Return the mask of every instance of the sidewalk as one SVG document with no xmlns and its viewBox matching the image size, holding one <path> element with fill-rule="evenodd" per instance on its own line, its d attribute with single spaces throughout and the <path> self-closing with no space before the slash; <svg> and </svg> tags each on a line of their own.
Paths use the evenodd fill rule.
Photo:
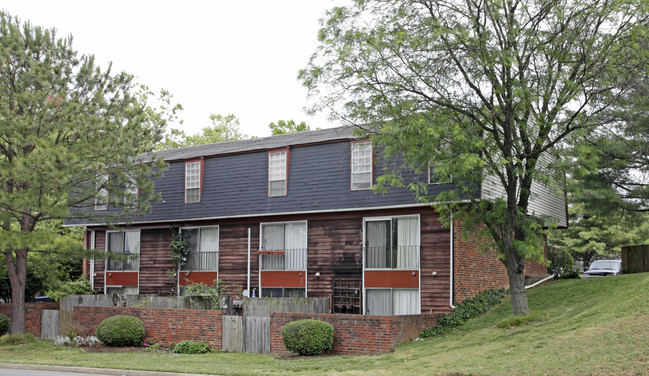
<svg viewBox="0 0 649 376">
<path fill-rule="evenodd" d="M 133 376 L 218 376 L 216 375 L 182 373 L 132 370 L 124 370 L 100 368 L 78 367 L 39 365 L 17 364 L 0 363 L 0 369 L 27 370 L 59 372 L 81 373 L 98 375 Z"/>
</svg>

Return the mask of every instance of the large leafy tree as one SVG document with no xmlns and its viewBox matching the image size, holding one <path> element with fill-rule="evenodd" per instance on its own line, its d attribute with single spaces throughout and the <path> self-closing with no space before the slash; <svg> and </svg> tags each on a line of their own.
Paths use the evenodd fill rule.
<svg viewBox="0 0 649 376">
<path fill-rule="evenodd" d="M 328 12 L 319 35 L 320 46 L 299 77 L 318 99 L 312 110 L 330 109 L 334 116 L 357 125 L 390 155 L 399 153 L 407 167 L 423 170 L 431 163 L 434 175 L 445 180 L 451 178 L 459 189 L 429 198 L 423 184 L 408 184 L 424 200 L 433 200 L 448 224 L 450 213 L 476 228 L 484 228 L 496 244 L 508 274 L 514 315 L 529 312 L 524 286 L 524 264 L 530 258 L 542 259 L 541 218 L 528 215 L 533 183 L 551 184 L 548 154 L 569 135 L 583 135 L 613 120 L 606 111 L 628 93 L 636 79 L 646 77 L 647 48 L 646 37 L 647 10 L 644 2 L 631 0 L 562 0 L 556 1 L 534 0 L 355 0 L 351 6 L 335 8 Z M 476 200 L 474 193 L 488 176 L 503 193 L 487 201 Z M 396 169 L 379 182 L 405 185 Z"/>
<path fill-rule="evenodd" d="M 563 148 L 568 175 L 567 185 L 570 219 L 569 229 L 552 232 L 550 241 L 570 252 L 575 259 L 583 261 L 585 268 L 596 258 L 619 256 L 620 246 L 644 244 L 649 240 L 647 213 L 649 206 L 649 119 L 647 112 L 649 101 L 649 88 L 646 81 L 639 78 L 630 92 L 607 110 L 609 116 L 615 120 L 601 126 L 594 132 L 570 138 Z"/>
<path fill-rule="evenodd" d="M 249 138 L 247 134 L 241 132 L 240 127 L 240 122 L 237 116 L 233 114 L 224 115 L 216 114 L 211 114 L 210 119 L 212 125 L 201 129 L 200 133 L 193 135 L 187 135 L 183 130 L 175 129 L 171 129 L 169 134 L 165 135 L 164 140 L 157 145 L 157 149 L 162 150 L 172 149 L 182 147 L 199 145 L 223 142 L 239 140 Z"/>
<path fill-rule="evenodd" d="M 311 130 L 309 126 L 304 122 L 297 123 L 293 120 L 289 120 L 287 121 L 283 120 L 279 120 L 276 122 L 271 122 L 269 126 L 272 135 L 280 135 L 285 134 L 302 132 Z"/>
<path fill-rule="evenodd" d="M 73 215 L 90 217 L 97 213 L 110 213 L 115 216 L 148 209 L 150 200 L 156 197 L 150 178 L 163 165 L 155 160 L 141 161 L 139 155 L 149 151 L 160 139 L 170 113 L 153 109 L 146 103 L 151 94 L 144 88 L 135 85 L 130 75 L 124 73 L 114 74 L 108 69 L 104 72 L 95 64 L 93 56 L 79 55 L 72 47 L 72 37 L 59 38 L 54 30 L 37 27 L 2 12 L 0 16 L 0 251 L 4 256 L 11 285 L 12 309 L 12 333 L 22 333 L 25 329 L 24 305 L 28 255 L 33 252 L 50 252 L 79 249 L 83 247 L 79 240 L 44 228 L 47 222 L 65 220 Z M 100 197 L 99 208 L 106 206 L 108 210 L 93 211 L 98 193 Z"/>
</svg>

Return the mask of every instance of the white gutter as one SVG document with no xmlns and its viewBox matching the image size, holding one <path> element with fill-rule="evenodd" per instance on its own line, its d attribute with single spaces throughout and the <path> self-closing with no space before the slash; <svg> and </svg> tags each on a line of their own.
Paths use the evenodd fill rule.
<svg viewBox="0 0 649 376">
<path fill-rule="evenodd" d="M 251 296 L 250 288 L 251 270 L 251 228 L 248 228 L 248 248 L 247 269 L 247 286 L 248 296 Z"/>
<path fill-rule="evenodd" d="M 534 287 L 547 281 L 554 278 L 555 276 L 555 274 L 553 274 L 549 276 L 530 285 L 526 286 L 525 285 L 525 289 L 529 289 Z"/>
<path fill-rule="evenodd" d="M 354 211 L 365 211 L 382 210 L 406 208 L 430 207 L 431 203 L 420 203 L 416 204 L 395 205 L 372 207 L 364 207 L 346 208 L 322 210 L 312 210 L 289 212 L 252 213 L 250 214 L 224 216 L 206 217 L 181 218 L 143 221 L 130 221 L 132 222 L 121 221 L 112 223 L 112 225 L 138 225 L 162 223 L 177 222 L 185 222 L 211 220 L 220 220 L 259 217 L 276 216 L 301 215 L 308 214 L 336 213 Z M 85 226 L 89 227 L 98 226 L 103 226 L 107 223 L 80 223 L 78 224 L 64 224 L 63 227 L 72 227 Z M 452 203 L 463 203 L 470 202 L 469 200 L 462 200 Z M 443 204 L 448 202 L 439 202 Z"/>
<path fill-rule="evenodd" d="M 453 305 L 454 291 L 454 232 L 453 215 L 451 212 L 450 219 L 450 299 L 449 304 L 452 309 L 455 309 L 455 306 Z"/>
<path fill-rule="evenodd" d="M 92 254 L 90 259 L 89 272 L 89 280 L 91 285 L 91 289 L 93 289 L 94 291 L 95 285 L 94 281 L 95 273 L 95 258 L 94 254 Z M 91 230 L 90 233 L 91 238 L 90 241 L 90 248 L 91 250 L 95 250 L 96 244 L 95 230 Z"/>
</svg>

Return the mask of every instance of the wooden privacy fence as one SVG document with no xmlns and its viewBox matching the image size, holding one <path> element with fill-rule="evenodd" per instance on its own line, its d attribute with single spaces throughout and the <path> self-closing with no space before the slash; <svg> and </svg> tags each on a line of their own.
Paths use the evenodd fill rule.
<svg viewBox="0 0 649 376">
<path fill-rule="evenodd" d="M 243 335 L 243 331 L 242 316 L 231 316 L 225 315 L 223 318 L 222 345 L 222 351 L 227 352 L 244 352 Z"/>
<path fill-rule="evenodd" d="M 329 298 L 256 298 L 254 299 L 246 299 L 243 303 L 243 316 L 223 316 L 222 350 L 228 352 L 242 352 L 266 354 L 271 353 L 271 315 L 277 312 L 328 313 L 330 302 Z"/>
<path fill-rule="evenodd" d="M 59 332 L 59 310 L 43 310 L 42 315 L 41 338 L 44 339 L 55 339 Z"/>
<path fill-rule="evenodd" d="M 626 273 L 636 273 L 649 272 L 649 245 L 639 245 L 637 246 L 627 246 L 621 248 L 622 264 L 622 270 Z"/>
</svg>

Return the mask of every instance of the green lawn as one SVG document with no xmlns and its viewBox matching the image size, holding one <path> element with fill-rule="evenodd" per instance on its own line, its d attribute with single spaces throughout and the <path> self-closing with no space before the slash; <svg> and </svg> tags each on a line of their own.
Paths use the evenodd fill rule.
<svg viewBox="0 0 649 376">
<path fill-rule="evenodd" d="M 498 329 L 496 323 L 511 316 L 511 306 L 508 300 L 488 313 L 451 332 L 448 336 L 408 343 L 397 347 L 394 353 L 377 356 L 353 356 L 283 359 L 270 355 L 244 354 L 176 355 L 168 353 L 87 353 L 81 349 L 53 347 L 50 341 L 39 341 L 34 344 L 0 347 L 0 362 L 62 365 L 235 375 L 280 374 L 374 374 L 482 375 L 649 375 L 649 273 L 614 277 L 559 281 L 528 291 L 531 309 L 545 312 L 550 315 L 543 321 L 535 322 L 512 329 Z"/>
</svg>

